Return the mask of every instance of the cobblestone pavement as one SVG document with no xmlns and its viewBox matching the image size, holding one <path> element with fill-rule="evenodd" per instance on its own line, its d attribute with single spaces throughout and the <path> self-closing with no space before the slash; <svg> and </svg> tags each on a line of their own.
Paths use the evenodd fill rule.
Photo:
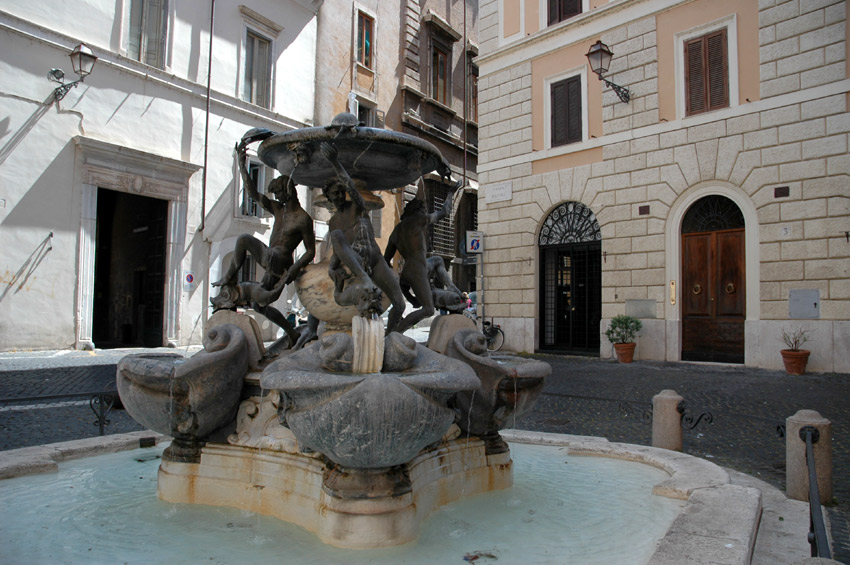
<svg viewBox="0 0 850 565">
<path fill-rule="evenodd" d="M 688 414 L 695 419 L 707 413 L 694 428 L 684 430 L 684 452 L 757 477 L 783 490 L 785 485 L 785 439 L 776 433 L 787 417 L 802 409 L 816 410 L 832 422 L 834 496 L 837 502 L 829 510 L 836 559 L 850 563 L 850 395 L 850 374 L 811 374 L 793 377 L 781 372 L 726 365 L 638 361 L 629 365 L 596 358 L 544 355 L 534 355 L 552 364 L 553 372 L 535 409 L 511 427 L 540 431 L 605 437 L 612 441 L 647 445 L 651 443 L 649 412 L 652 397 L 663 389 L 673 389 L 685 399 Z M 114 390 L 115 363 L 125 354 L 141 350 L 98 351 L 93 355 L 80 352 L 67 353 L 0 354 L 0 435 L 0 450 L 98 436 L 96 418 L 89 406 L 88 397 L 42 401 L 8 401 L 14 398 Z M 111 412 L 106 434 L 121 433 L 143 429 L 121 409 Z"/>
</svg>

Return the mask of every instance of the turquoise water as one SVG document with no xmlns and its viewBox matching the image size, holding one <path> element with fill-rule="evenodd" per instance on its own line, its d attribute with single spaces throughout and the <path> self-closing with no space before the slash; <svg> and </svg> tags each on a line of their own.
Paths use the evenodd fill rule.
<svg viewBox="0 0 850 565">
<path fill-rule="evenodd" d="M 653 485 L 667 476 L 664 472 L 643 464 L 596 457 L 570 457 L 565 448 L 512 443 L 515 485 L 510 490 L 474 496 L 436 510 L 424 524 L 419 540 L 402 546 L 376 550 L 344 550 L 325 545 L 305 530 L 276 519 L 234 509 L 162 502 L 156 497 L 156 478 L 162 446 L 94 457 L 61 464 L 58 474 L 34 475 L 0 481 L 0 563 L 177 563 L 184 564 L 293 563 L 471 563 L 645 564 L 684 503 L 650 494 Z"/>
</svg>

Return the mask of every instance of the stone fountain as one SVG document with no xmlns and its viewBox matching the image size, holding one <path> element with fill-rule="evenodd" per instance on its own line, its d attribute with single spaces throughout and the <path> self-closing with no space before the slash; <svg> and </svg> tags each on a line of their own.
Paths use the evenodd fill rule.
<svg viewBox="0 0 850 565">
<path fill-rule="evenodd" d="M 400 188 L 435 170 L 450 184 L 449 168 L 434 145 L 405 134 L 360 126 L 351 114 L 341 114 L 327 127 L 306 128 L 282 134 L 259 130 L 249 131 L 237 148 L 242 159 L 246 145 L 259 141 L 258 157 L 281 172 L 286 181 L 321 188 L 336 211 L 329 224 L 333 253 L 327 262 L 306 266 L 290 259 L 281 269 L 270 261 L 262 282 L 219 281 L 223 293 L 211 301 L 218 309 L 206 326 L 205 350 L 187 360 L 168 356 L 130 355 L 118 363 L 118 387 L 124 407 L 138 422 L 175 439 L 164 453 L 158 476 L 158 496 L 165 501 L 235 507 L 277 517 L 308 529 L 326 543 L 341 547 L 366 548 L 402 544 L 416 539 L 422 521 L 436 508 L 464 497 L 512 486 L 512 460 L 499 430 L 532 407 L 551 369 L 546 363 L 509 356 L 490 357 L 481 334 L 460 324 L 438 324 L 446 333 L 439 348 L 428 348 L 403 335 L 404 329 L 433 311 L 434 295 L 445 301 L 446 288 L 430 288 L 425 253 L 416 233 L 440 215 L 407 216 L 406 244 L 397 247 L 405 262 L 401 280 L 376 245 L 365 213 L 376 199 L 371 191 Z M 244 304 L 266 312 L 286 282 L 292 282 L 311 315 L 310 325 L 287 329 L 283 340 L 266 352 L 250 317 L 233 310 Z M 285 225 L 287 205 L 267 198 L 262 204 L 277 212 L 272 244 L 296 241 Z M 268 248 L 247 241 L 245 247 L 261 263 L 291 245 Z M 401 284 L 414 291 L 421 309 L 405 318 Z M 320 322 L 325 332 L 312 344 Z M 389 306 L 386 329 L 380 315 Z"/>
</svg>

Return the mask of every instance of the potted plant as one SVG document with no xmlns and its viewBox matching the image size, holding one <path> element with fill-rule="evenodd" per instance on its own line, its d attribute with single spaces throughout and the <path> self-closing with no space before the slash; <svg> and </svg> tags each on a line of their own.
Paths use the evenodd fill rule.
<svg viewBox="0 0 850 565">
<path fill-rule="evenodd" d="M 623 315 L 618 315 L 611 320 L 608 328 L 605 333 L 608 339 L 612 344 L 617 354 L 618 360 L 623 363 L 628 363 L 632 362 L 636 345 L 634 341 L 635 335 L 642 329 L 642 322 L 638 319 L 631 316 Z"/>
<path fill-rule="evenodd" d="M 800 326 L 795 329 L 784 327 L 782 329 L 782 339 L 786 346 L 786 349 L 781 349 L 781 353 L 786 372 L 793 375 L 800 375 L 805 373 L 807 362 L 810 355 L 810 350 L 801 349 L 802 345 L 811 340 L 809 328 Z"/>
</svg>

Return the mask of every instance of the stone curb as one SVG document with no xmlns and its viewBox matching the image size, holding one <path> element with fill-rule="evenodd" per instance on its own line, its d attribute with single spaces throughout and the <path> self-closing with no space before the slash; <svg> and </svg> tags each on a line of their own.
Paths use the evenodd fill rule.
<svg viewBox="0 0 850 565">
<path fill-rule="evenodd" d="M 153 439 L 155 443 L 159 443 L 170 438 L 149 430 L 103 436 L 78 440 L 17 449 L 0 452 L 0 480 L 27 475 L 41 473 L 58 472 L 58 463 L 75 459 L 139 448 L 143 439 Z"/>
</svg>

